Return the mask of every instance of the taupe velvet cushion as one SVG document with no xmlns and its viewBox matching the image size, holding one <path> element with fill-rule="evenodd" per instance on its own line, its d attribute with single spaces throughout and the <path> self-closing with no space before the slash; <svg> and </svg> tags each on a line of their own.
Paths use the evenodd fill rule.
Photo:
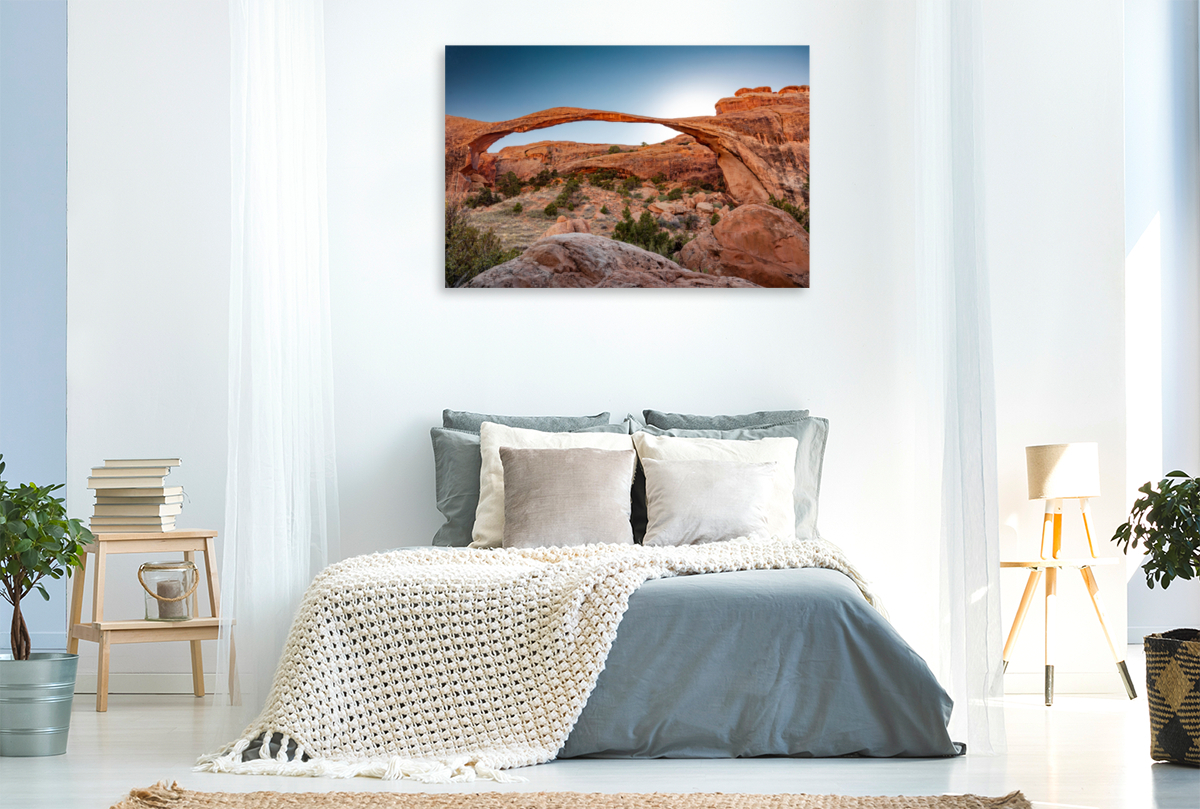
<svg viewBox="0 0 1200 809">
<path fill-rule="evenodd" d="M 776 462 L 750 463 L 720 460 L 661 460 L 642 458 L 646 479 L 648 526 L 643 545 L 689 545 L 749 536 L 770 536 L 769 523 L 772 502 L 776 495 Z"/>
<path fill-rule="evenodd" d="M 634 544 L 630 516 L 630 491 L 636 460 L 635 450 L 606 450 L 589 448 L 537 449 L 499 447 L 504 479 L 504 514 L 503 547 L 523 548 L 553 546 L 571 546 L 598 543 Z"/>
</svg>

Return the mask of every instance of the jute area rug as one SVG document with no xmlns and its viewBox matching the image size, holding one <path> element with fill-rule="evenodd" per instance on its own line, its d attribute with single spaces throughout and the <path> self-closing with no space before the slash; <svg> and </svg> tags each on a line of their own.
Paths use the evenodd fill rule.
<svg viewBox="0 0 1200 809">
<path fill-rule="evenodd" d="M 1031 805 L 1020 792 L 994 798 L 971 795 L 917 796 L 855 796 L 788 794 L 764 795 L 709 793 L 668 794 L 537 792 L 438 793 L 337 792 L 329 793 L 281 793 L 277 792 L 221 793 L 195 792 L 162 782 L 146 789 L 136 789 L 111 809 L 1031 809 Z"/>
</svg>

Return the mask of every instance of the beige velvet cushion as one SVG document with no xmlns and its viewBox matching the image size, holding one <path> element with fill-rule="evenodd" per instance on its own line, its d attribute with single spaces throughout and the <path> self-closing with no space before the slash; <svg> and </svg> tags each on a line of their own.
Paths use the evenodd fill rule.
<svg viewBox="0 0 1200 809">
<path fill-rule="evenodd" d="M 768 531 L 770 535 L 782 538 L 792 538 L 796 536 L 793 492 L 795 480 L 795 458 L 799 442 L 793 437 L 776 437 L 744 441 L 736 440 L 655 436 L 645 432 L 637 432 L 632 437 L 643 465 L 646 460 L 719 460 L 746 463 L 774 462 L 773 491 L 768 512 Z"/>
<path fill-rule="evenodd" d="M 503 466 L 498 449 L 503 446 L 524 449 L 549 449 L 588 448 L 608 450 L 628 450 L 633 448 L 631 436 L 627 434 L 601 433 L 550 433 L 483 422 L 480 433 L 481 468 L 480 477 L 480 497 L 472 533 L 471 548 L 497 548 L 503 545 L 505 494 Z"/>
<path fill-rule="evenodd" d="M 775 492 L 776 462 L 749 463 L 713 460 L 658 460 L 647 458 L 642 461 L 646 477 L 648 528 L 643 542 L 645 546 L 698 544 L 747 536 L 762 537 L 769 535 L 769 516 Z"/>
<path fill-rule="evenodd" d="M 499 452 L 504 471 L 505 515 L 503 547 L 571 546 L 598 543 L 634 544 L 630 516 L 632 480 L 637 457 L 633 449 L 615 451 L 585 448 L 565 449 L 523 449 L 500 447 Z"/>
</svg>

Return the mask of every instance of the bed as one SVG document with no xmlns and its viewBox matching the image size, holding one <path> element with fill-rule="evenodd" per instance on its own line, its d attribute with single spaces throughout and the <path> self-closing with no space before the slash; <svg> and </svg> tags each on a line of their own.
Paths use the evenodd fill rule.
<svg viewBox="0 0 1200 809">
<path fill-rule="evenodd" d="M 953 756 L 961 752 L 946 733 L 952 702 L 925 663 L 867 601 L 852 580 L 836 570 L 807 568 L 719 573 L 648 580 L 632 596 L 597 684 L 558 757 L 649 758 L 711 758 L 765 756 Z"/>
<path fill-rule="evenodd" d="M 501 771 L 558 758 L 953 756 L 965 751 L 946 734 L 953 703 L 929 669 L 874 605 L 869 588 L 839 549 L 818 538 L 815 515 L 828 422 L 795 410 L 710 419 L 646 411 L 648 423 L 608 424 L 608 413 L 574 419 L 528 420 L 446 411 L 443 428 L 433 430 L 439 510 L 447 517 L 433 544 L 457 546 L 380 554 L 339 562 L 313 581 L 289 638 L 267 707 L 240 739 L 201 760 L 201 769 L 227 772 L 461 780 L 479 777 L 512 780 Z"/>
</svg>

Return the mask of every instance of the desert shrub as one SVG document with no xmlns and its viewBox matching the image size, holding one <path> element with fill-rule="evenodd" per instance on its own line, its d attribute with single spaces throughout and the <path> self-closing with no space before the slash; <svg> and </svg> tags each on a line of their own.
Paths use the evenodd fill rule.
<svg viewBox="0 0 1200 809">
<path fill-rule="evenodd" d="M 699 223 L 699 217 L 693 213 L 688 213 L 682 217 L 682 224 L 685 230 L 692 231 L 698 227 Z"/>
<path fill-rule="evenodd" d="M 577 200 L 576 195 L 580 188 L 582 180 L 579 176 L 573 174 L 568 178 L 564 184 L 563 189 L 556 198 L 554 202 L 558 207 L 566 207 L 572 211 Z"/>
<path fill-rule="evenodd" d="M 689 194 L 695 194 L 699 192 L 700 188 L 695 185 L 688 187 L 687 192 Z"/>
<path fill-rule="evenodd" d="M 708 182 L 700 182 L 700 188 L 707 192 L 711 192 L 715 190 L 713 184 Z"/>
<path fill-rule="evenodd" d="M 588 179 L 591 185 L 607 190 L 612 190 L 614 181 L 620 176 L 620 172 L 614 169 L 601 169 L 589 175 Z"/>
<path fill-rule="evenodd" d="M 523 211 L 523 204 L 519 202 L 514 205 L 512 209 L 513 213 L 518 214 Z"/>
<path fill-rule="evenodd" d="M 720 219 L 720 215 L 713 213 L 709 220 L 711 226 L 715 226 L 719 223 Z"/>
<path fill-rule="evenodd" d="M 768 201 L 769 204 L 789 214 L 808 232 L 809 227 L 809 213 L 807 209 L 802 209 L 786 200 L 781 200 L 771 196 Z"/>
<path fill-rule="evenodd" d="M 657 186 L 666 183 L 666 177 L 664 173 L 660 172 L 650 178 L 651 182 Z"/>
<path fill-rule="evenodd" d="M 648 211 L 644 211 L 638 220 L 633 219 L 629 207 L 624 209 L 622 221 L 618 222 L 613 231 L 613 238 L 642 248 L 666 257 L 679 250 L 686 241 L 677 239 L 669 232 L 661 228 Z"/>
<path fill-rule="evenodd" d="M 470 223 L 469 215 L 463 204 L 448 200 L 445 204 L 445 283 L 447 287 L 461 286 L 481 272 L 511 259 L 520 254 L 520 249 L 505 250 L 495 232 L 490 229 L 484 232 Z"/>
<path fill-rule="evenodd" d="M 531 183 L 534 187 L 540 189 L 551 183 L 552 178 L 552 172 L 548 169 L 542 169 L 531 181 Z"/>
<path fill-rule="evenodd" d="M 543 210 L 545 215 L 549 217 L 556 217 L 558 214 L 558 205 L 554 202 L 550 202 L 552 203 L 547 204 Z"/>
<path fill-rule="evenodd" d="M 620 146 L 614 144 L 609 146 L 608 153 L 611 154 L 616 154 L 622 152 Z"/>
<path fill-rule="evenodd" d="M 658 197 L 657 195 L 652 195 L 648 197 L 647 197 L 645 201 L 648 204 L 652 203 L 656 201 L 657 201 Z"/>
<path fill-rule="evenodd" d="M 670 201 L 676 201 L 681 199 L 683 195 L 683 192 L 681 188 L 674 188 L 667 194 L 666 199 Z"/>
<path fill-rule="evenodd" d="M 514 172 L 510 171 L 497 181 L 497 187 L 504 196 L 509 198 L 517 196 L 521 193 L 523 183 Z"/>
<path fill-rule="evenodd" d="M 631 192 L 641 186 L 641 180 L 635 175 L 631 175 L 626 178 L 622 184 L 623 189 Z"/>
<path fill-rule="evenodd" d="M 466 198 L 465 203 L 469 208 L 486 207 L 502 201 L 501 197 L 492 193 L 491 189 L 485 187 L 478 195 Z"/>
<path fill-rule="evenodd" d="M 609 214 L 609 210 L 606 206 L 602 206 L 599 212 L 604 215 L 605 215 Z"/>
</svg>

